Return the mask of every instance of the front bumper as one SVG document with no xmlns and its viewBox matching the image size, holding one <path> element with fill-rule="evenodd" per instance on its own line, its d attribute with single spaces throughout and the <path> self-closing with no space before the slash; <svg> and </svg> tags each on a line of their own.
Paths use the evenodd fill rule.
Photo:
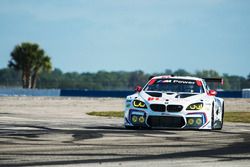
<svg viewBox="0 0 250 167">
<path fill-rule="evenodd" d="M 149 113 L 143 110 L 131 109 L 125 115 L 125 126 L 149 127 L 164 128 L 168 128 L 189 129 L 210 129 L 206 126 L 208 125 L 209 121 L 205 112 L 182 112 L 178 113 L 162 112 L 161 113 L 157 112 L 153 112 Z"/>
</svg>

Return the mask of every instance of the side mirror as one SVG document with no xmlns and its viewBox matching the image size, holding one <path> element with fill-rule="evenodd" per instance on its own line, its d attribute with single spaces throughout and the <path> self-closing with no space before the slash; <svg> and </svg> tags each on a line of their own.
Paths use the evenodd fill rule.
<svg viewBox="0 0 250 167">
<path fill-rule="evenodd" d="M 141 86 L 136 86 L 135 89 L 136 92 L 141 92 L 142 88 Z"/>
<path fill-rule="evenodd" d="M 216 96 L 217 94 L 218 93 L 214 90 L 209 90 L 208 95 L 212 96 Z"/>
</svg>

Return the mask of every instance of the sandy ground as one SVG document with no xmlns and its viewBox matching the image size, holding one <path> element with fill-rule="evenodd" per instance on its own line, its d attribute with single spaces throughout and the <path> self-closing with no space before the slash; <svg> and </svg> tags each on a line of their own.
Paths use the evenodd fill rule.
<svg viewBox="0 0 250 167">
<path fill-rule="evenodd" d="M 225 101 L 225 110 L 226 112 L 235 111 L 243 111 L 250 112 L 250 98 L 228 98 L 224 99 Z"/>
<path fill-rule="evenodd" d="M 58 112 L 60 115 L 60 111 L 76 112 L 83 111 L 81 112 L 100 111 L 123 111 L 124 99 L 120 98 L 88 98 L 66 97 L 0 97 L 0 111 L 4 111 L 5 109 L 9 109 L 18 110 L 21 108 L 27 111 L 28 112 L 31 110 L 40 110 L 45 107 L 46 107 L 47 110 Z"/>
</svg>

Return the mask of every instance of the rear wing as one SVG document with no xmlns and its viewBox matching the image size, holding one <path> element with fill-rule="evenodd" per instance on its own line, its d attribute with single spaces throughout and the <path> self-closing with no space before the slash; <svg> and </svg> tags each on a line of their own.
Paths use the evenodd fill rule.
<svg viewBox="0 0 250 167">
<path fill-rule="evenodd" d="M 202 78 L 208 83 L 220 83 L 222 86 L 224 84 L 223 79 L 224 78 Z"/>
</svg>

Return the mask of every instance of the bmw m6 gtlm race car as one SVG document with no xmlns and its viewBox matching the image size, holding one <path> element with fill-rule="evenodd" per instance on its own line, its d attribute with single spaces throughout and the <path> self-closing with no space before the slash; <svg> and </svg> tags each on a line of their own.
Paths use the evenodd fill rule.
<svg viewBox="0 0 250 167">
<path fill-rule="evenodd" d="M 127 97 L 126 100 L 124 118 L 126 128 L 134 129 L 139 128 L 149 128 L 153 127 L 160 128 L 200 129 L 222 129 L 224 113 L 224 100 L 220 98 L 216 97 L 216 91 L 210 90 L 206 82 L 222 82 L 222 78 L 209 78 L 205 79 L 193 77 L 165 76 L 157 76 L 151 78 L 146 85 L 142 88 L 139 86 L 136 87 L 136 93 Z"/>
</svg>

